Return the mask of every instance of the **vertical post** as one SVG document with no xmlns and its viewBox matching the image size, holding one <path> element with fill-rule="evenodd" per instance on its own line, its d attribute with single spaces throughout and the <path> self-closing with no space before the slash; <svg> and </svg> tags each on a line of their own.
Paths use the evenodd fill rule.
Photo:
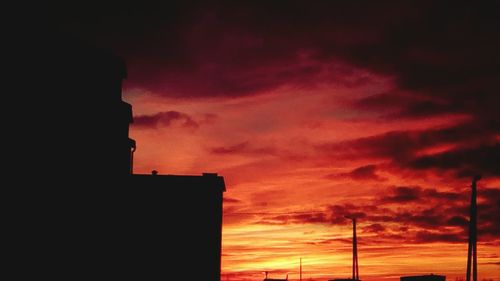
<svg viewBox="0 0 500 281">
<path fill-rule="evenodd" d="M 355 280 L 359 280 L 359 271 L 358 264 L 357 245 L 356 225 L 356 220 L 357 219 L 353 218 L 353 260 L 352 271 L 353 269 L 352 276 L 353 274 L 352 279 Z"/>
<path fill-rule="evenodd" d="M 300 281 L 302 281 L 302 258 L 300 258 L 300 264 L 299 273 L 299 277 Z"/>
<path fill-rule="evenodd" d="M 131 150 L 130 157 L 130 174 L 133 175 L 134 173 L 133 165 L 134 163 L 134 150 Z"/>
<path fill-rule="evenodd" d="M 471 281 L 471 267 L 472 269 L 472 281 L 477 281 L 477 198 L 477 183 L 482 177 L 478 175 L 473 178 L 471 188 L 472 189 L 471 196 L 470 214 L 469 227 L 468 252 L 467 263 L 467 272 L 466 281 Z"/>
<path fill-rule="evenodd" d="M 130 153 L 130 174 L 133 175 L 134 173 L 134 153 L 136 150 L 136 144 L 135 140 L 129 138 L 130 146 L 131 144 Z"/>
</svg>

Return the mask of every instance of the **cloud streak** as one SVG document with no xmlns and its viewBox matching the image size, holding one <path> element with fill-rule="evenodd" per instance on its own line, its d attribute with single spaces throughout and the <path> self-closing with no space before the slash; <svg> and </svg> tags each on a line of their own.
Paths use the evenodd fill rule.
<svg viewBox="0 0 500 281">
<path fill-rule="evenodd" d="M 192 129 L 196 129 L 200 126 L 198 122 L 194 121 L 192 117 L 184 113 L 175 111 L 168 111 L 164 112 L 160 112 L 152 115 L 141 115 L 134 117 L 133 126 L 140 128 L 155 129 L 161 127 L 170 127 L 174 126 L 184 128 Z"/>
</svg>

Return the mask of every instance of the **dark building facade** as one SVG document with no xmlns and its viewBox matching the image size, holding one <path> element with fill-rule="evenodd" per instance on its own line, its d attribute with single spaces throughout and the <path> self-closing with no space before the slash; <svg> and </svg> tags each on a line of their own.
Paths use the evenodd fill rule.
<svg viewBox="0 0 500 281">
<path fill-rule="evenodd" d="M 127 75 L 125 64 L 120 58 L 106 51 L 89 46 L 70 38 L 55 35 L 39 42 L 36 53 L 29 55 L 37 58 L 35 65 L 51 66 L 37 73 L 36 82 L 41 98 L 27 114 L 38 122 L 30 123 L 30 132 L 22 145 L 25 153 L 17 157 L 35 167 L 32 177 L 36 174 L 37 184 L 44 187 L 30 192 L 30 203 L 24 198 L 23 204 L 29 206 L 22 220 L 23 245 L 32 260 L 36 260 L 37 270 L 38 277 L 48 276 L 52 279 L 133 280 L 165 280 L 189 277 L 195 280 L 220 280 L 222 221 L 222 200 L 225 189 L 224 179 L 216 174 L 204 174 L 197 176 L 159 175 L 140 175 L 132 173 L 133 153 L 136 147 L 135 141 L 129 138 L 129 125 L 133 122 L 131 105 L 122 100 L 122 81 Z M 22 187 L 25 176 L 17 179 L 16 183 Z"/>
<path fill-rule="evenodd" d="M 150 272 L 153 280 L 167 279 L 176 274 L 187 275 L 194 280 L 220 280 L 222 224 L 222 194 L 225 190 L 224 179 L 216 174 L 204 174 L 200 176 L 158 175 L 132 175 L 131 184 L 141 190 L 138 196 L 131 194 L 130 196 L 135 204 L 129 207 L 130 236 L 142 238 L 128 250 L 136 254 L 130 255 L 136 257 L 139 272 L 134 272 L 138 278 L 144 278 L 144 272 Z M 188 273 L 185 268 L 192 268 Z"/>
<path fill-rule="evenodd" d="M 427 275 L 409 276 L 404 276 L 400 277 L 400 281 L 445 281 L 446 279 L 446 277 L 442 275 L 438 275 L 430 274 L 431 275 Z"/>
</svg>

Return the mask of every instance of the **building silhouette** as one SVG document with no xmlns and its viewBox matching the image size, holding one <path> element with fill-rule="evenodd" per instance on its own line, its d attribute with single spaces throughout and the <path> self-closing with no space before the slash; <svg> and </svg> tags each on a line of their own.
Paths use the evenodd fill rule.
<svg viewBox="0 0 500 281">
<path fill-rule="evenodd" d="M 400 277 L 400 281 L 445 281 L 446 279 L 446 277 L 442 275 L 438 275 L 430 274 L 431 275 L 427 275 L 409 276 L 404 276 Z"/>
<path fill-rule="evenodd" d="M 288 281 L 288 274 L 287 274 L 285 279 L 284 279 L 268 278 L 268 273 L 266 270 L 265 275 L 265 277 L 263 281 Z"/>
<path fill-rule="evenodd" d="M 222 196 L 225 189 L 224 179 L 216 174 L 206 173 L 196 176 L 145 174 L 132 174 L 133 154 L 136 148 L 136 142 L 129 138 L 129 126 L 133 121 L 132 106 L 122 100 L 122 81 L 127 75 L 125 62 L 111 53 L 58 34 L 47 34 L 30 54 L 34 77 L 25 81 L 36 84 L 38 91 L 32 94 L 32 103 L 27 111 L 33 123 L 22 127 L 26 134 L 19 138 L 23 153 L 18 154 L 19 161 L 36 168 L 27 176 L 16 178 L 16 184 L 22 185 L 25 178 L 35 178 L 38 186 L 22 199 L 23 204 L 29 207 L 21 220 L 25 225 L 21 232 L 23 245 L 34 263 L 25 262 L 28 268 L 37 267 L 37 277 L 49 276 L 53 279 L 142 280 L 159 280 L 183 278 L 187 275 L 194 280 L 220 280 L 222 212 Z"/>
</svg>

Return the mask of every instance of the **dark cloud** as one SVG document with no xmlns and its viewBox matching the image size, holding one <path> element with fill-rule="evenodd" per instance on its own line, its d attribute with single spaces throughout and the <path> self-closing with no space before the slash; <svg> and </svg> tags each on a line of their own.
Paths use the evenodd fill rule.
<svg viewBox="0 0 500 281">
<path fill-rule="evenodd" d="M 406 106 L 413 101 L 418 98 L 412 95 L 398 93 L 396 92 L 392 92 L 388 93 L 384 93 L 371 95 L 357 100 L 351 105 L 359 109 L 368 110 L 380 110 L 395 109 L 393 108 L 399 109 L 402 107 Z"/>
<path fill-rule="evenodd" d="M 454 112 L 458 111 L 467 112 L 474 115 L 499 116 L 491 102 L 498 99 L 493 81 L 498 78 L 499 73 L 495 69 L 500 61 L 499 54 L 494 52 L 500 43 L 498 38 L 490 38 L 494 29 L 499 26 L 498 16 L 497 12 L 491 12 L 490 8 L 498 9 L 498 3 L 492 6 L 486 5 L 471 5 L 460 3 L 453 5 L 443 3 L 425 7 L 426 3 L 418 7 L 419 20 L 409 19 L 405 20 L 399 28 L 386 28 L 383 32 L 383 41 L 379 48 L 374 49 L 359 47 L 352 52 L 350 57 L 360 65 L 368 64 L 379 71 L 396 75 L 398 86 L 402 89 L 411 90 L 414 95 L 442 100 L 439 102 L 411 102 L 403 113 L 413 115 L 422 115 L 422 111 L 432 114 L 450 110 Z M 371 60 L 367 59 L 371 54 L 375 59 Z"/>
<path fill-rule="evenodd" d="M 235 198 L 225 197 L 223 199 L 224 204 L 225 203 L 239 203 L 242 201 L 240 200 Z"/>
<path fill-rule="evenodd" d="M 412 95 L 444 99 L 442 110 L 438 103 L 411 104 L 406 112 L 420 114 L 422 110 L 431 113 L 447 110 L 447 103 L 470 113 L 498 115 L 494 110 L 498 100 L 495 89 L 498 78 L 500 39 L 496 36 L 499 25 L 499 4 L 493 2 L 472 4 L 464 1 L 445 2 L 417 1 L 405 4 L 396 1 L 372 2 L 348 2 L 316 1 L 313 5 L 305 1 L 278 1 L 266 2 L 244 1 L 227 1 L 188 3 L 168 1 L 168 4 L 98 5 L 57 7 L 64 12 L 50 16 L 59 24 L 59 28 L 113 49 L 122 54 L 128 61 L 131 83 L 136 86 L 152 89 L 159 94 L 192 96 L 243 95 L 252 94 L 289 84 L 308 85 L 330 80 L 354 85 L 365 82 L 369 77 L 346 78 L 354 76 L 352 67 L 364 69 L 394 78 L 399 88 L 412 91 Z M 346 66 L 339 70 L 331 70 L 336 61 Z"/>
<path fill-rule="evenodd" d="M 327 221 L 326 215 L 322 213 L 319 213 L 315 214 L 301 214 L 295 215 L 293 219 L 297 221 L 308 223 L 323 223 Z"/>
<path fill-rule="evenodd" d="M 393 190 L 393 194 L 386 196 L 381 199 L 382 202 L 394 202 L 401 203 L 415 201 L 420 200 L 422 191 L 420 187 L 397 187 Z"/>
<path fill-rule="evenodd" d="M 444 192 L 431 188 L 424 189 L 424 188 L 417 186 L 413 186 L 409 187 L 405 186 L 399 186 L 391 189 L 388 194 L 380 198 L 379 201 L 383 203 L 400 203 L 422 201 L 428 202 L 431 201 L 436 202 L 444 201 L 446 202 L 463 201 L 464 195 L 460 193 L 452 192 Z"/>
<path fill-rule="evenodd" d="M 464 193 L 450 192 L 443 192 L 432 188 L 427 188 L 429 189 L 423 189 L 422 191 L 422 195 L 423 199 L 438 199 L 446 202 L 446 201 L 450 202 L 457 201 L 463 201 L 464 197 Z"/>
<path fill-rule="evenodd" d="M 347 173 L 333 174 L 328 175 L 325 177 L 332 179 L 344 178 L 348 178 L 356 180 L 370 180 L 381 181 L 386 180 L 375 173 L 377 169 L 376 165 L 365 165 L 367 166 L 362 166 L 355 169 Z"/>
<path fill-rule="evenodd" d="M 271 224 L 303 224 L 312 223 L 329 224 L 346 225 L 351 224 L 351 220 L 347 218 L 355 217 L 356 218 L 365 218 L 366 214 L 361 210 L 363 209 L 350 204 L 345 205 L 333 205 L 327 206 L 324 210 L 320 210 L 312 212 L 283 214 L 272 216 L 264 216 L 262 220 L 258 221 L 258 223 Z"/>
<path fill-rule="evenodd" d="M 459 243 L 466 243 L 467 239 L 465 235 L 462 233 L 446 233 L 438 232 L 424 231 L 420 231 L 416 233 L 415 238 L 415 242 L 418 243 L 427 243 L 438 242 Z"/>
<path fill-rule="evenodd" d="M 426 100 L 424 101 L 419 101 L 408 104 L 407 106 L 394 114 L 386 116 L 390 118 L 392 117 L 403 118 L 426 118 L 430 116 L 436 116 L 441 115 L 452 114 L 467 113 L 461 105 L 458 105 L 451 102 Z"/>
<path fill-rule="evenodd" d="M 319 152 L 347 158 L 359 158 L 386 159 L 403 160 L 409 158 L 418 147 L 423 147 L 431 145 L 430 140 L 420 139 L 420 132 L 410 132 L 394 131 L 379 135 L 352 140 L 338 143 L 324 144 L 316 146 Z"/>
<path fill-rule="evenodd" d="M 200 124 L 193 120 L 192 117 L 184 113 L 179 112 L 175 111 L 167 111 L 165 112 L 160 112 L 153 115 L 141 115 L 134 117 L 133 126 L 140 128 L 149 128 L 170 127 L 174 125 L 185 128 L 197 129 Z"/>
<path fill-rule="evenodd" d="M 258 147 L 251 145 L 249 141 L 238 143 L 234 145 L 228 146 L 223 146 L 210 148 L 210 152 L 216 154 L 258 154 L 273 155 L 278 151 L 274 147 L 268 146 Z"/>
<path fill-rule="evenodd" d="M 213 153 L 220 154 L 229 154 L 242 152 L 244 150 L 248 147 L 248 142 L 243 142 L 231 146 L 223 147 L 216 147 L 211 149 L 212 154 Z"/>
<path fill-rule="evenodd" d="M 478 205 L 478 234 L 484 238 L 489 239 L 500 236 L 500 224 L 498 223 L 500 220 L 500 189 L 496 188 L 486 188 L 479 186 L 478 189 L 478 198 L 479 196 Z"/>
<path fill-rule="evenodd" d="M 327 211 L 329 214 L 329 219 L 330 223 L 335 224 L 348 224 L 352 221 L 347 218 L 353 218 L 360 219 L 365 218 L 367 215 L 365 211 L 362 207 L 357 206 L 350 204 L 343 205 L 331 205 L 327 207 Z"/>
<path fill-rule="evenodd" d="M 453 216 L 447 220 L 446 224 L 452 226 L 457 226 L 462 227 L 465 229 L 468 225 L 468 219 L 462 216 Z"/>
<path fill-rule="evenodd" d="M 374 223 L 376 224 L 371 224 L 362 228 L 363 232 L 373 233 L 377 233 L 385 231 L 387 229 L 384 226 L 378 223 Z"/>
<path fill-rule="evenodd" d="M 447 100 L 437 97 L 419 96 L 421 95 L 396 92 L 387 93 L 377 94 L 362 98 L 353 102 L 352 106 L 357 109 L 382 112 L 381 119 L 387 120 L 406 118 L 410 119 L 415 118 L 426 118 L 430 116 L 436 116 L 450 114 L 467 114 L 467 112 L 463 105 L 459 104 L 454 101 Z"/>
<path fill-rule="evenodd" d="M 313 34 L 306 27 L 317 28 L 321 22 L 317 22 L 314 17 L 303 17 L 304 7 L 311 13 L 322 13 L 321 17 L 329 21 L 335 18 L 312 5 L 280 2 L 269 4 L 246 2 L 223 1 L 199 4 L 170 4 L 121 6 L 117 7 L 104 5 L 100 7 L 76 9 L 69 7 L 70 11 L 60 15 L 61 28 L 102 45 L 112 48 L 126 58 L 129 66 L 129 85 L 148 89 L 159 95 L 192 97 L 209 96 L 238 96 L 258 93 L 290 84 L 298 86 L 314 86 L 320 80 L 334 82 L 350 87 L 366 83 L 371 79 L 369 75 L 353 75 L 353 68 L 340 60 L 320 59 L 311 53 L 324 52 L 315 46 L 313 41 L 303 39 L 322 39 L 324 34 Z M 337 31 L 335 37 L 343 39 L 346 35 L 344 31 Z M 304 23 L 304 27 L 299 27 L 298 23 Z M 289 21 L 295 21 L 291 26 Z"/>
<path fill-rule="evenodd" d="M 405 211 L 397 212 L 394 216 L 394 221 L 396 221 L 405 224 L 422 227 L 423 228 L 434 228 L 439 227 L 444 225 L 445 217 L 440 213 L 440 209 L 436 206 L 427 209 L 414 211 L 413 210 L 409 211 Z"/>
<path fill-rule="evenodd" d="M 351 220 L 347 217 L 356 217 L 361 231 L 365 233 L 377 233 L 377 239 L 386 239 L 418 243 L 449 242 L 453 243 L 466 241 L 468 230 L 468 223 L 470 194 L 462 192 L 445 192 L 434 189 L 415 186 L 416 187 L 393 187 L 386 196 L 357 204 L 339 204 L 326 206 L 319 210 L 305 213 L 295 213 L 272 215 L 261 213 L 262 217 L 256 223 L 279 225 L 294 224 L 300 224 L 351 225 Z M 500 190 L 496 188 L 480 187 L 478 191 L 478 229 L 479 241 L 494 241 L 500 238 L 500 229 L 497 222 L 500 211 Z"/>
<path fill-rule="evenodd" d="M 492 145 L 484 145 L 472 148 L 463 148 L 427 156 L 417 157 L 411 160 L 408 164 L 408 166 L 414 169 L 427 169 L 450 170 L 456 171 L 458 176 L 467 177 L 471 177 L 479 173 L 489 176 L 500 176 L 500 154 L 500 143 Z"/>
<path fill-rule="evenodd" d="M 329 222 L 327 215 L 321 212 L 311 213 L 286 214 L 274 216 L 266 216 L 257 223 L 262 224 L 278 225 L 287 224 L 298 224 L 315 223 L 319 223 L 323 224 Z"/>
<path fill-rule="evenodd" d="M 498 136 L 500 132 L 500 123 L 496 120 L 488 120 L 483 122 L 469 121 L 449 127 L 424 130 L 402 131 L 393 131 L 373 136 L 340 142 L 321 144 L 316 146 L 317 151 L 334 158 L 353 159 L 359 159 L 388 160 L 397 167 L 417 170 L 427 170 L 432 169 L 453 171 L 459 176 L 470 176 L 479 171 L 489 176 L 498 176 L 500 171 L 498 158 L 500 158 Z M 440 146 L 450 146 L 449 150 L 444 152 L 431 154 L 421 154 L 427 149 L 431 149 Z"/>
<path fill-rule="evenodd" d="M 60 5 L 50 17 L 57 28 L 100 46 L 110 48 L 127 60 L 129 75 L 126 86 L 147 89 L 158 95 L 173 97 L 232 97 L 257 94 L 282 87 L 306 88 L 330 83 L 350 87 L 371 83 L 373 74 L 394 79 L 394 89 L 388 93 L 380 93 L 354 102 L 353 108 L 380 113 L 385 118 L 421 118 L 458 113 L 469 117 L 471 121 L 455 126 L 424 131 L 397 131 L 332 145 L 321 145 L 318 150 L 340 156 L 389 160 L 401 167 L 420 170 L 452 170 L 462 177 L 477 169 L 498 177 L 498 138 L 500 131 L 498 123 L 500 119 L 498 85 L 500 78 L 500 37 L 496 35 L 500 27 L 500 2 L 472 3 L 464 1 L 413 1 L 409 3 L 397 1 L 358 1 L 350 2 L 316 1 L 314 5 L 304 1 L 237 1 L 197 2 L 167 1 L 169 3 L 121 5 Z M 434 155 L 417 155 L 421 150 L 444 144 L 457 145 L 457 150 Z M 153 118 L 138 119 L 138 124 L 156 124 Z M 195 127 L 194 123 L 189 122 L 185 125 Z"/>
</svg>

